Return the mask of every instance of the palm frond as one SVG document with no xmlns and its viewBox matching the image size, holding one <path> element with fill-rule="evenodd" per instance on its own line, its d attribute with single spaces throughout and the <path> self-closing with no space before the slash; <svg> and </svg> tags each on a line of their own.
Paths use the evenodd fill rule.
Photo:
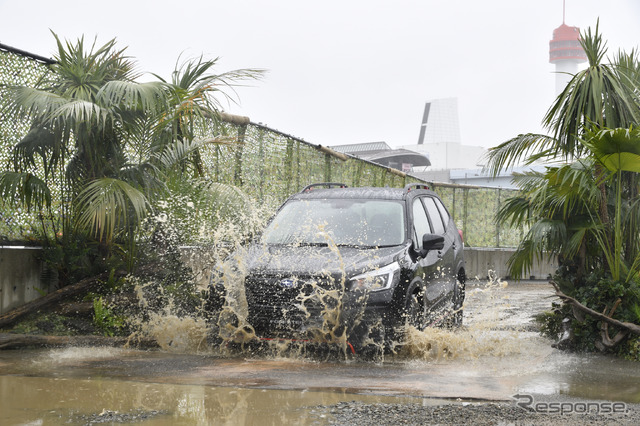
<svg viewBox="0 0 640 426">
<path fill-rule="evenodd" d="M 14 146 L 13 153 L 13 161 L 15 170 L 30 170 L 37 167 L 37 158 L 41 158 L 41 163 L 45 177 L 49 177 L 56 169 L 59 166 L 65 150 L 64 146 L 61 142 L 61 136 L 59 131 L 55 132 L 45 127 L 36 125 Z"/>
<path fill-rule="evenodd" d="M 97 93 L 96 97 L 99 104 L 130 110 L 137 110 L 154 112 L 166 109 L 168 98 L 168 91 L 167 86 L 159 82 L 138 83 L 133 81 L 117 80 L 112 80 L 104 84 Z"/>
<path fill-rule="evenodd" d="M 600 201 L 601 193 L 597 186 L 596 178 L 593 172 L 593 161 L 586 159 L 558 167 L 550 167 L 545 175 L 546 187 L 545 199 L 552 212 L 561 211 L 564 218 L 568 218 L 576 214 L 585 212 L 596 208 Z"/>
<path fill-rule="evenodd" d="M 50 115 L 51 111 L 68 102 L 68 100 L 58 94 L 41 89 L 29 87 L 7 87 L 6 92 L 8 99 L 5 99 L 6 107 L 5 107 L 10 115 L 41 121 L 47 116 Z"/>
<path fill-rule="evenodd" d="M 501 206 L 496 215 L 497 222 L 501 224 L 506 224 L 511 227 L 516 228 L 524 226 L 531 220 L 530 201 L 526 196 L 515 196 L 507 198 Z"/>
<path fill-rule="evenodd" d="M 93 102 L 102 85 L 106 82 L 119 80 L 134 81 L 139 75 L 135 73 L 135 64 L 124 53 L 126 48 L 117 50 L 115 38 L 96 48 L 97 37 L 90 49 L 86 49 L 84 43 L 84 37 L 82 37 L 74 44 L 68 41 L 63 43 L 56 34 L 52 32 L 56 40 L 58 51 L 54 58 L 57 62 L 51 66 L 59 77 L 55 85 L 55 91 L 68 98 L 80 99 Z"/>
<path fill-rule="evenodd" d="M 219 218 L 232 219 L 242 219 L 247 212 L 250 212 L 253 204 L 249 196 L 240 188 L 236 186 L 217 182 L 203 182 L 204 197 L 207 202 L 214 206 L 214 211 Z"/>
<path fill-rule="evenodd" d="M 119 177 L 145 193 L 148 198 L 158 197 L 159 196 L 167 191 L 166 183 L 162 179 L 162 173 L 159 168 L 150 162 L 142 162 L 144 163 L 128 164 L 119 171 Z"/>
<path fill-rule="evenodd" d="M 526 276 L 533 266 L 535 261 L 539 261 L 546 258 L 551 255 L 559 253 L 562 249 L 562 242 L 566 240 L 567 232 L 565 224 L 561 221 L 545 219 L 541 219 L 533 224 L 521 242 L 516 251 L 507 261 L 510 275 L 516 279 L 520 279 Z"/>
<path fill-rule="evenodd" d="M 532 161 L 529 156 L 533 154 L 538 154 L 541 152 L 546 152 L 553 147 L 556 141 L 549 136 L 529 133 L 530 134 L 522 134 L 488 150 L 486 157 L 487 161 L 485 168 L 490 174 L 495 177 L 502 171 L 523 164 L 531 164 Z M 535 157 L 535 161 L 541 158 Z"/>
<path fill-rule="evenodd" d="M 110 178 L 102 178 L 95 180 L 88 184 L 78 196 L 77 203 L 77 208 L 80 213 L 78 219 L 78 227 L 87 230 L 101 240 L 112 241 L 118 229 L 130 226 L 137 226 L 147 214 L 148 208 L 148 202 L 144 194 L 124 181 Z"/>
<path fill-rule="evenodd" d="M 567 158 L 576 158 L 582 156 L 583 146 L 578 139 L 586 132 L 594 127 L 600 128 L 607 127 L 611 128 L 626 127 L 633 123 L 637 123 L 640 118 L 640 105 L 634 101 L 636 97 L 631 87 L 620 79 L 620 75 L 612 65 L 601 63 L 607 50 L 596 25 L 596 29 L 593 34 L 590 27 L 582 36 L 581 42 L 589 61 L 589 65 L 586 69 L 576 73 L 548 111 L 542 123 L 550 129 L 557 142 L 556 151 Z"/>
<path fill-rule="evenodd" d="M 610 172 L 625 171 L 640 173 L 640 129 L 632 126 L 628 128 L 606 129 L 602 129 L 596 132 L 589 132 L 586 137 L 581 141 Z"/>
<path fill-rule="evenodd" d="M 170 169 L 179 164 L 181 164 L 188 160 L 191 155 L 199 150 L 206 142 L 205 140 L 178 140 L 171 144 L 166 146 L 163 151 L 159 153 L 156 158 L 159 163 L 166 169 Z"/>
<path fill-rule="evenodd" d="M 24 206 L 30 211 L 34 206 L 40 209 L 51 207 L 51 193 L 49 188 L 45 182 L 33 174 L 21 172 L 13 172 L 5 171 L 0 173 L 0 199 L 8 201 Z"/>
<path fill-rule="evenodd" d="M 109 111 L 102 108 L 96 103 L 83 100 L 74 99 L 60 105 L 55 109 L 51 111 L 49 115 L 44 118 L 50 122 L 65 122 L 71 124 L 73 130 L 77 130 L 81 125 L 93 124 L 101 128 L 105 126 L 109 115 Z"/>
</svg>

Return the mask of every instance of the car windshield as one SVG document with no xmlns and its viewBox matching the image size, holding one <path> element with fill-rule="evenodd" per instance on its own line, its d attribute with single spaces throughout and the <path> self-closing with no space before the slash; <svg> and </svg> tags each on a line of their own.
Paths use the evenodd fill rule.
<svg viewBox="0 0 640 426">
<path fill-rule="evenodd" d="M 397 201 L 387 200 L 322 199 L 321 199 L 312 200 L 293 200 L 284 205 L 263 233 L 262 242 L 270 244 L 331 245 L 364 247 L 392 246 L 401 244 L 405 239 L 404 213 L 403 204 Z"/>
</svg>

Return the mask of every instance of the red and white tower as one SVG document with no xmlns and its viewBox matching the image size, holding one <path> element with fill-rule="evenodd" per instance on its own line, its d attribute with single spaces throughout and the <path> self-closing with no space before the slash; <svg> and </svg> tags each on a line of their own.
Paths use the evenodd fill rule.
<svg viewBox="0 0 640 426">
<path fill-rule="evenodd" d="M 578 64 L 585 62 L 587 59 L 586 55 L 580 43 L 580 31 L 578 27 L 573 27 L 565 25 L 565 5 L 563 0 L 563 21 L 562 25 L 553 31 L 553 38 L 549 43 L 550 48 L 549 53 L 549 62 L 556 65 L 556 94 L 560 94 L 565 88 L 572 77 L 578 70 Z"/>
</svg>

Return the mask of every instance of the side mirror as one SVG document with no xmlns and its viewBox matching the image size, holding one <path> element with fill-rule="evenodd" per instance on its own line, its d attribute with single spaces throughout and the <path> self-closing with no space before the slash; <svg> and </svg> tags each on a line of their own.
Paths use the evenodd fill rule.
<svg viewBox="0 0 640 426">
<path fill-rule="evenodd" d="M 440 235 L 432 234 L 424 234 L 422 240 L 422 249 L 425 254 L 429 251 L 434 250 L 440 250 L 444 248 L 444 237 Z"/>
</svg>

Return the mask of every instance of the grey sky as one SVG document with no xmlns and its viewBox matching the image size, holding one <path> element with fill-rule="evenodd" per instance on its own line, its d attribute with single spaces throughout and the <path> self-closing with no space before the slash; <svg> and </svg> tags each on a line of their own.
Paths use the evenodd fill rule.
<svg viewBox="0 0 640 426">
<path fill-rule="evenodd" d="M 553 32 L 562 22 L 562 0 L 394 0 L 327 0 L 311 2 L 303 0 L 113 1 L 101 2 L 62 0 L 54 1 L 0 0 L 0 42 L 44 56 L 51 56 L 56 48 L 49 28 L 62 37 L 73 40 L 84 34 L 91 41 L 96 35 L 101 43 L 115 37 L 121 47 L 129 46 L 128 53 L 137 59 L 141 70 L 168 76 L 181 52 L 184 57 L 221 57 L 218 71 L 253 67 L 269 69 L 269 73 L 252 87 L 238 89 L 241 105 L 229 105 L 227 110 L 312 142 L 328 145 L 386 140 L 392 146 L 416 143 L 424 104 L 427 100 L 457 96 L 463 144 L 490 147 L 521 133 L 541 131 L 540 121 L 554 98 L 554 66 L 548 63 L 548 44 Z M 640 45 L 640 0 L 567 0 L 566 24 L 586 29 L 600 19 L 600 28 L 612 54 L 620 48 L 629 50 Z"/>
</svg>

